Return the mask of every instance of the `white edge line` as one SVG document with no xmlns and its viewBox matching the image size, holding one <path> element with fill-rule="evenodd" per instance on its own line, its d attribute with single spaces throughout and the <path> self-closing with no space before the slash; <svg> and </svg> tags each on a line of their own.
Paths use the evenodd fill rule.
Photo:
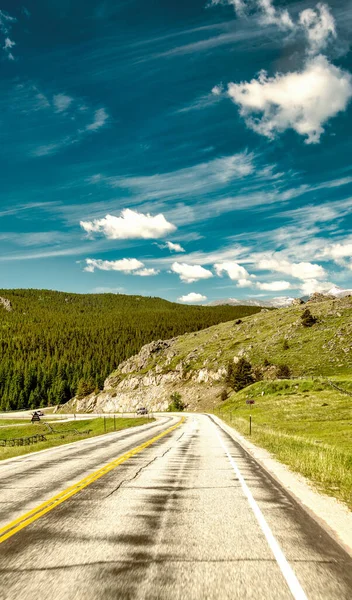
<svg viewBox="0 0 352 600">
<path fill-rule="evenodd" d="M 280 569 L 284 577 L 293 597 L 297 600 L 307 600 L 307 597 L 300 584 L 293 570 L 289 564 L 281 548 L 273 534 L 251 492 L 246 482 L 234 460 L 224 443 L 219 433 L 216 428 L 216 434 L 222 447 L 225 452 L 234 471 L 241 485 L 243 491 L 256 518 Z"/>
</svg>

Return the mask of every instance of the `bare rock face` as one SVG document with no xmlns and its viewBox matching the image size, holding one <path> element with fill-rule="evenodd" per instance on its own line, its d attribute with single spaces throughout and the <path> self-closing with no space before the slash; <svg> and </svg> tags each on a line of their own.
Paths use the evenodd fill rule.
<svg viewBox="0 0 352 600">
<path fill-rule="evenodd" d="M 292 305 L 300 305 L 304 304 L 304 301 L 300 298 L 296 298 L 292 301 Z"/>
<path fill-rule="evenodd" d="M 8 299 L 1 297 L 0 298 L 0 303 L 8 312 L 12 311 L 12 307 L 11 303 Z"/>
</svg>

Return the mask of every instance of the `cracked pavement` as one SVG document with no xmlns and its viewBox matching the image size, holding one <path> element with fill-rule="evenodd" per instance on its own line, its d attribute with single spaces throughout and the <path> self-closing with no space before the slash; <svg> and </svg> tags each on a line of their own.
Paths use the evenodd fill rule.
<svg viewBox="0 0 352 600">
<path fill-rule="evenodd" d="M 0 545 L 0 596 L 2 600 L 91 599 L 217 599 L 252 598 L 268 600 L 295 598 L 348 600 L 352 594 L 352 560 L 344 551 L 232 438 L 205 415 L 187 416 L 185 424 L 136 455 Z M 39 503 L 39 496 L 47 498 L 135 446 L 176 422 L 175 417 L 165 417 L 157 421 L 157 427 L 145 426 L 143 431 L 115 434 L 105 439 L 85 440 L 70 448 L 62 447 L 0 466 L 1 522 L 5 523 Z M 295 595 L 284 576 L 282 566 L 275 556 L 243 491 L 243 487 L 228 457 L 235 462 L 268 526 L 306 596 Z"/>
</svg>

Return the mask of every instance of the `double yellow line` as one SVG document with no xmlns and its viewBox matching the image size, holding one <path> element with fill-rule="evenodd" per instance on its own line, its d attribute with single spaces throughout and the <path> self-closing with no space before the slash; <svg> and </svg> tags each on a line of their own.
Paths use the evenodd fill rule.
<svg viewBox="0 0 352 600">
<path fill-rule="evenodd" d="M 24 514 L 6 525 L 0 529 L 0 544 L 41 517 L 80 491 L 135 455 L 139 453 L 173 431 L 183 423 L 185 419 L 184 416 L 178 423 L 140 445 L 136 447 L 107 464 L 103 467 L 84 478 L 46 501 L 37 507 Z"/>
</svg>

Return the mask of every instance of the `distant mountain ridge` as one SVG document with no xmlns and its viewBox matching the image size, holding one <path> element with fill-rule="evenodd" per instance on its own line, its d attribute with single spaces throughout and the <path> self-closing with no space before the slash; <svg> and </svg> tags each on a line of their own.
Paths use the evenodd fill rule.
<svg viewBox="0 0 352 600">
<path fill-rule="evenodd" d="M 212 301 L 207 305 L 211 306 L 228 305 L 234 306 L 241 305 L 246 306 L 269 307 L 280 308 L 289 306 L 293 304 L 296 298 L 285 296 L 278 297 L 275 297 L 271 299 L 263 299 L 247 298 L 243 299 L 227 298 Z M 352 289 L 345 289 L 335 286 L 323 293 L 325 296 L 330 297 L 340 298 L 352 295 Z M 309 300 L 309 295 L 301 298 L 304 302 Z"/>
</svg>

